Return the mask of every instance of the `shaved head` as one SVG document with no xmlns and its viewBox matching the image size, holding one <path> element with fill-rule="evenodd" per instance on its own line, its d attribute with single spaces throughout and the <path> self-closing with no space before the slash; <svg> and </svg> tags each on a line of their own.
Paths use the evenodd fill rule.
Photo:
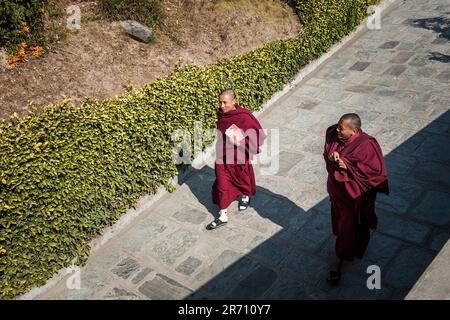
<svg viewBox="0 0 450 320">
<path fill-rule="evenodd" d="M 235 95 L 234 91 L 231 89 L 225 89 L 227 90 L 223 90 L 219 96 L 219 101 L 222 112 L 228 112 L 237 108 L 238 103 L 236 102 Z"/>
<path fill-rule="evenodd" d="M 219 97 L 227 95 L 231 97 L 231 99 L 235 99 L 236 97 L 235 92 L 231 89 L 226 89 L 224 90 L 223 90 L 219 96 Z"/>
<path fill-rule="evenodd" d="M 361 120 L 359 116 L 355 113 L 347 113 L 349 114 L 345 114 L 340 118 L 339 123 L 345 123 L 350 128 L 356 131 L 356 132 L 360 130 L 361 128 Z"/>
</svg>

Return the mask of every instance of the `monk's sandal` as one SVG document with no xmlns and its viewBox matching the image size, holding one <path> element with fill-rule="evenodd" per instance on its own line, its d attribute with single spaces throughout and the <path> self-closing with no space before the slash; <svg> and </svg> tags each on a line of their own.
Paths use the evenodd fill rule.
<svg viewBox="0 0 450 320">
<path fill-rule="evenodd" d="M 216 219 L 209 224 L 207 225 L 206 229 L 208 230 L 212 230 L 220 227 L 226 224 L 227 222 L 228 221 L 223 221 L 218 218 Z"/>
<path fill-rule="evenodd" d="M 341 277 L 341 272 L 339 271 L 330 270 L 328 276 L 326 280 L 331 284 L 336 284 L 340 281 Z"/>
<path fill-rule="evenodd" d="M 246 210 L 249 206 L 251 199 L 252 198 L 248 197 L 248 201 L 244 201 L 241 199 L 239 199 L 239 202 L 238 207 L 239 211 L 241 211 Z"/>
</svg>

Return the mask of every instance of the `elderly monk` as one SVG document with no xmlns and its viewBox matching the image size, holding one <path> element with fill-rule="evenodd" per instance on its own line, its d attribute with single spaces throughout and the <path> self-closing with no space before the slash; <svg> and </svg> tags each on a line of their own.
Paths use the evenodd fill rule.
<svg viewBox="0 0 450 320">
<path fill-rule="evenodd" d="M 331 219 L 333 232 L 336 237 L 336 262 L 329 272 L 327 280 L 334 283 L 340 280 L 342 263 L 346 260 L 351 262 L 355 257 L 362 258 L 370 238 L 370 229 L 375 229 L 377 225 L 377 217 L 375 213 L 375 200 L 378 192 L 389 193 L 385 161 L 380 147 L 376 139 L 362 131 L 360 117 L 353 112 L 342 116 L 337 124 L 327 128 L 324 152 L 324 156 L 328 173 L 327 188 L 331 203 Z"/>
<path fill-rule="evenodd" d="M 233 90 L 227 89 L 222 92 L 219 97 L 220 107 L 218 111 L 218 119 L 217 123 L 218 137 L 216 144 L 216 154 L 215 171 L 216 179 L 212 187 L 212 197 L 213 203 L 217 204 L 220 210 L 219 217 L 210 223 L 207 227 L 208 231 L 224 225 L 228 222 L 227 209 L 230 204 L 239 197 L 239 210 L 245 210 L 250 205 L 250 197 L 254 195 L 256 190 L 255 177 L 251 161 L 254 155 L 260 152 L 260 147 L 265 138 L 265 134 L 258 120 L 253 116 L 251 112 L 237 103 L 235 94 Z"/>
</svg>

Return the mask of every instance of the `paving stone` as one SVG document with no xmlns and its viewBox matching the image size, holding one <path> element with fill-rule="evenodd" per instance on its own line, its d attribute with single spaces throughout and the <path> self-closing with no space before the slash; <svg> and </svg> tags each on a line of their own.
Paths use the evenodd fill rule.
<svg viewBox="0 0 450 320">
<path fill-rule="evenodd" d="M 289 170 L 293 168 L 304 156 L 300 154 L 289 152 L 283 151 L 278 155 L 277 155 L 279 163 L 279 169 L 276 175 L 283 176 L 287 176 L 289 172 Z M 277 159 L 274 160 L 277 161 Z"/>
<path fill-rule="evenodd" d="M 241 300 L 245 299 L 246 300 L 261 299 L 266 291 L 267 291 L 277 278 L 277 273 L 273 270 L 269 268 L 262 266 L 258 266 L 255 270 L 251 272 L 248 276 L 239 282 L 237 286 L 233 289 L 229 295 L 227 295 L 226 299 Z"/>
<path fill-rule="evenodd" d="M 411 156 L 405 155 L 396 152 L 392 152 L 388 154 L 390 155 L 385 156 L 385 160 L 387 169 L 388 177 L 392 174 L 400 176 L 407 175 L 414 167 L 416 163 L 417 159 Z"/>
<path fill-rule="evenodd" d="M 104 299 L 109 300 L 137 300 L 140 298 L 134 293 L 129 291 L 122 288 L 114 287 L 104 295 Z"/>
<path fill-rule="evenodd" d="M 427 251 L 420 248 L 410 246 L 405 248 L 395 257 L 384 278 L 387 283 L 388 284 L 396 288 L 405 288 L 410 289 L 416 282 L 431 262 L 434 256 Z"/>
<path fill-rule="evenodd" d="M 345 102 L 346 104 L 357 107 L 362 109 L 366 109 L 378 102 L 378 97 L 372 95 L 360 94 L 352 94 Z"/>
<path fill-rule="evenodd" d="M 397 41 L 388 41 L 386 42 L 378 48 L 385 49 L 392 49 L 396 47 L 401 42 Z"/>
<path fill-rule="evenodd" d="M 364 71 L 370 64 L 370 62 L 366 62 L 358 61 L 351 67 L 350 66 L 349 70 L 361 71 Z"/>
<path fill-rule="evenodd" d="M 414 155 L 418 157 L 435 161 L 445 162 L 450 163 L 450 146 L 448 142 L 449 141 L 448 137 L 434 136 L 430 136 L 425 140 L 423 144 L 418 147 L 414 153 Z"/>
<path fill-rule="evenodd" d="M 448 209 L 448 205 L 450 202 L 450 194 L 445 192 L 435 191 L 429 191 L 421 202 L 416 208 L 412 210 L 412 215 L 416 218 L 422 221 L 427 221 L 439 226 L 448 226 L 450 223 L 450 212 Z"/>
<path fill-rule="evenodd" d="M 113 269 L 111 271 L 121 278 L 126 279 L 130 277 L 134 272 L 138 270 L 140 266 L 138 262 L 134 259 L 130 258 L 127 258 L 122 261 Z"/>
<path fill-rule="evenodd" d="M 225 251 L 206 269 L 198 274 L 196 278 L 198 282 L 203 284 L 200 288 L 196 290 L 196 299 L 225 299 L 228 295 L 237 285 L 237 284 L 258 267 L 257 262 L 247 256 L 240 257 L 240 255 L 229 251 Z"/>
<path fill-rule="evenodd" d="M 450 98 L 437 97 L 433 97 L 430 101 L 432 105 L 446 107 L 448 108 L 450 105 Z"/>
<path fill-rule="evenodd" d="M 322 201 L 326 200 L 327 202 L 328 196 L 328 195 L 324 187 L 322 190 L 305 190 L 300 192 L 299 196 L 295 199 L 295 203 L 299 205 L 304 211 L 307 211 L 313 208 Z"/>
<path fill-rule="evenodd" d="M 300 100 L 297 107 L 303 109 L 310 110 L 314 108 L 320 101 L 306 97 L 301 99 Z"/>
<path fill-rule="evenodd" d="M 359 60 L 368 62 L 372 61 L 376 61 L 376 59 L 378 52 L 376 49 L 361 49 L 363 50 L 359 50 L 353 55 Z"/>
<path fill-rule="evenodd" d="M 324 186 L 326 185 L 327 175 L 325 168 L 325 163 L 322 156 L 322 162 L 316 161 L 312 161 L 306 158 L 292 171 L 290 177 L 302 183 L 309 183 L 315 185 Z"/>
<path fill-rule="evenodd" d="M 321 155 L 323 152 L 324 137 L 323 137 L 319 135 L 316 135 L 312 136 L 308 136 L 302 137 L 300 141 L 299 140 L 297 135 L 297 142 L 295 148 L 295 150 L 297 150 L 303 153 L 308 153 L 316 155 Z M 292 148 L 292 144 L 287 144 L 289 145 L 286 145 L 287 148 Z"/>
<path fill-rule="evenodd" d="M 277 279 L 270 290 L 264 295 L 263 299 L 266 300 L 316 300 L 329 299 L 329 296 L 325 292 L 321 291 L 316 287 L 308 284 L 304 282 L 293 281 L 286 276 L 281 279 Z"/>
<path fill-rule="evenodd" d="M 319 88 L 315 86 L 311 86 L 307 84 L 300 86 L 293 91 L 292 95 L 296 96 L 300 96 L 300 97 L 304 96 L 309 97 L 316 97 L 320 94 L 322 90 Z"/>
<path fill-rule="evenodd" d="M 430 114 L 430 118 L 435 119 L 439 121 L 444 122 L 450 124 L 450 113 L 448 110 L 439 108 L 435 108 Z"/>
<path fill-rule="evenodd" d="M 369 76 L 376 75 L 380 75 L 386 70 L 390 67 L 393 66 L 389 63 L 383 63 L 377 62 L 373 62 L 365 69 L 365 73 L 367 73 L 372 74 Z M 365 81 L 368 77 L 365 79 L 364 79 Z"/>
<path fill-rule="evenodd" d="M 102 272 L 88 264 L 80 270 L 79 277 L 79 288 L 76 287 L 77 282 L 71 282 L 70 279 L 64 279 L 60 284 L 49 291 L 44 293 L 40 298 L 48 300 L 90 300 L 95 299 L 96 295 L 101 297 L 113 284 L 113 281 L 108 277 L 107 277 L 105 272 Z"/>
<path fill-rule="evenodd" d="M 322 102 L 314 108 L 314 111 L 326 114 L 333 115 L 337 118 L 336 115 L 348 113 L 352 111 L 352 110 L 341 105 L 335 102 L 323 101 L 325 102 Z"/>
<path fill-rule="evenodd" d="M 382 284 L 380 289 L 376 289 L 370 290 L 367 286 L 367 280 L 370 275 L 366 274 L 362 276 L 356 276 L 350 272 L 343 272 L 340 281 L 341 285 L 333 286 L 328 284 L 325 277 L 319 282 L 318 288 L 327 293 L 328 299 L 339 300 L 367 300 L 382 299 L 381 296 L 388 294 L 389 289 Z M 344 283 L 347 285 L 342 285 Z"/>
<path fill-rule="evenodd" d="M 411 67 L 411 66 L 407 69 L 407 73 L 412 75 L 413 76 L 423 77 L 428 78 L 434 75 L 435 71 L 432 67 L 427 65 L 428 66 L 415 67 Z"/>
<path fill-rule="evenodd" d="M 293 247 L 298 248 L 302 251 L 306 250 L 312 253 L 317 252 L 322 245 L 326 242 L 332 233 L 331 224 L 331 218 L 329 214 L 315 213 L 308 221 L 297 233 L 297 241 L 291 244 Z"/>
<path fill-rule="evenodd" d="M 253 207 L 257 216 L 261 216 L 253 220 L 255 223 L 262 218 L 268 223 L 270 224 L 274 223 L 283 227 L 296 213 L 294 211 L 297 207 L 295 203 L 290 200 L 286 198 L 280 197 L 273 197 L 270 201 L 263 203 L 256 203 Z M 251 225 L 252 221 L 249 221 L 249 228 Z"/>
<path fill-rule="evenodd" d="M 296 184 L 284 177 L 279 177 L 268 175 L 265 176 L 261 175 L 256 177 L 256 182 L 257 186 L 259 186 L 264 190 L 264 189 L 278 196 L 283 196 L 287 198 L 292 199 L 295 195 L 295 185 Z M 258 193 L 258 187 L 257 188 Z"/>
<path fill-rule="evenodd" d="M 206 219 L 209 215 L 206 213 L 197 209 L 188 207 L 178 210 L 173 216 L 175 219 L 181 222 L 185 223 L 185 222 L 197 225 L 200 224 L 204 223 Z"/>
<path fill-rule="evenodd" d="M 442 188 L 450 188 L 450 166 L 448 166 L 441 164 L 425 161 L 426 162 L 421 162 L 415 167 L 410 175 L 413 178 L 418 180 L 422 182 L 429 182 Z"/>
<path fill-rule="evenodd" d="M 431 43 L 434 44 L 447 44 L 448 42 L 448 40 L 443 37 L 438 37 Z"/>
<path fill-rule="evenodd" d="M 446 123 L 438 121 L 433 121 L 433 122 L 428 124 L 424 129 L 424 131 L 429 132 L 433 134 L 447 135 L 448 136 L 450 132 L 450 125 Z"/>
<path fill-rule="evenodd" d="M 284 259 L 291 249 L 291 247 L 281 242 L 278 235 L 284 234 L 286 230 L 284 230 L 276 235 L 264 241 L 261 241 L 261 238 L 253 240 L 256 241 L 260 241 L 259 245 L 253 247 L 253 249 L 248 253 L 250 257 L 253 257 L 257 260 L 264 263 L 267 266 L 277 268 Z"/>
<path fill-rule="evenodd" d="M 431 62 L 428 57 L 424 56 L 417 56 L 413 58 L 408 62 L 409 65 L 414 66 L 425 66 L 431 64 Z"/>
<path fill-rule="evenodd" d="M 382 232 L 401 239 L 413 242 L 420 244 L 424 241 L 427 236 L 429 231 L 428 227 L 422 224 L 390 214 L 379 211 L 379 230 Z"/>
<path fill-rule="evenodd" d="M 429 245 L 429 248 L 436 251 L 440 251 L 450 238 L 450 232 L 434 232 L 434 233 Z"/>
<path fill-rule="evenodd" d="M 410 51 L 415 48 L 416 44 L 417 43 L 402 41 L 401 40 L 400 45 L 395 49 L 402 51 Z"/>
<path fill-rule="evenodd" d="M 176 259 L 181 256 L 199 240 L 199 234 L 186 230 L 180 229 L 175 232 L 171 234 L 166 238 L 159 241 L 154 245 L 149 246 L 145 249 L 143 254 L 147 255 L 152 257 L 158 261 L 165 263 L 167 265 L 173 265 Z"/>
<path fill-rule="evenodd" d="M 324 86 L 322 93 L 317 97 L 323 100 L 334 102 L 338 102 L 343 100 L 349 96 L 350 94 L 346 92 L 340 88 L 325 88 Z M 317 106 L 313 109 L 317 110 Z"/>
<path fill-rule="evenodd" d="M 139 291 L 147 297 L 152 300 L 178 300 L 183 299 L 189 296 L 193 291 L 174 280 L 166 276 L 161 274 L 157 274 L 154 279 L 147 281 L 139 287 Z"/>
<path fill-rule="evenodd" d="M 415 151 L 425 140 L 428 136 L 429 135 L 423 132 L 418 132 L 412 136 L 407 139 L 407 140 L 402 142 L 400 146 L 399 146 L 395 149 L 395 153 L 403 154 L 408 155 L 412 155 Z"/>
<path fill-rule="evenodd" d="M 307 283 L 313 285 L 317 284 L 321 279 L 326 277 L 328 267 L 325 262 L 325 261 L 321 259 L 314 255 L 306 253 L 305 251 L 298 249 L 291 252 L 282 263 L 282 272 L 284 269 L 295 274 L 295 279 L 292 281 L 302 281 Z"/>
<path fill-rule="evenodd" d="M 186 275 L 191 275 L 202 263 L 202 261 L 194 257 L 189 257 L 184 261 L 181 264 L 175 268 L 175 270 Z"/>
<path fill-rule="evenodd" d="M 403 65 L 394 65 L 392 66 L 383 73 L 386 74 L 395 76 L 398 76 L 403 73 L 406 69 L 407 67 Z"/>
<path fill-rule="evenodd" d="M 355 86 L 350 86 L 345 88 L 345 90 L 357 93 L 361 93 L 366 94 L 373 92 L 376 87 L 377 86 L 363 85 L 353 85 Z"/>
<path fill-rule="evenodd" d="M 285 125 L 287 128 L 300 129 L 306 129 L 314 127 L 320 120 L 321 118 L 320 114 L 306 110 L 299 110 L 296 117 L 287 122 Z"/>
<path fill-rule="evenodd" d="M 138 221 L 135 228 L 133 228 L 133 232 L 125 233 L 121 238 L 119 242 L 120 248 L 121 248 L 129 252 L 136 253 L 141 251 L 147 245 L 153 241 L 158 238 L 158 236 L 164 232 L 164 231 L 172 229 L 173 227 L 169 222 L 165 221 L 161 221 L 161 218 L 152 216 L 153 217 L 146 217 L 143 219 Z M 175 207 L 174 203 L 171 205 Z"/>
<path fill-rule="evenodd" d="M 153 269 L 146 267 L 138 273 L 132 280 L 132 283 L 135 284 L 139 283 L 140 282 L 149 274 L 154 271 Z"/>
<path fill-rule="evenodd" d="M 397 147 L 402 144 L 403 144 L 406 139 L 408 139 L 410 132 L 409 130 L 400 128 L 395 129 L 386 127 L 385 127 L 383 128 L 377 132 L 376 138 L 382 148 L 382 149 L 385 155 L 386 153 L 385 148 L 388 147 Z"/>
<path fill-rule="evenodd" d="M 436 78 L 439 80 L 444 82 L 448 84 L 450 81 L 450 70 L 445 70 L 438 74 Z"/>
<path fill-rule="evenodd" d="M 310 211 L 306 211 L 300 208 L 297 208 L 292 211 L 296 213 L 284 226 L 282 230 L 275 235 L 274 240 L 278 242 L 284 242 L 285 244 L 289 244 L 289 248 L 292 243 L 297 243 L 299 230 L 314 216 L 315 212 Z"/>
<path fill-rule="evenodd" d="M 364 266 L 366 271 L 369 264 L 374 264 L 378 265 L 382 269 L 384 269 L 388 263 L 392 260 L 400 249 L 402 245 L 401 241 L 388 236 L 382 234 L 378 232 L 374 232 L 371 236 L 368 247 L 365 253 L 364 258 L 366 263 Z M 383 232 L 384 230 L 382 226 L 378 227 L 378 231 Z M 383 219 L 381 216 L 378 218 Z"/>
<path fill-rule="evenodd" d="M 419 197 L 423 191 L 423 189 L 420 185 L 409 183 L 405 181 L 400 180 L 395 176 L 390 178 L 389 182 L 390 194 L 388 195 L 383 194 L 379 193 L 377 196 L 377 207 L 396 213 L 405 214 L 408 210 L 412 203 L 414 203 Z"/>
</svg>

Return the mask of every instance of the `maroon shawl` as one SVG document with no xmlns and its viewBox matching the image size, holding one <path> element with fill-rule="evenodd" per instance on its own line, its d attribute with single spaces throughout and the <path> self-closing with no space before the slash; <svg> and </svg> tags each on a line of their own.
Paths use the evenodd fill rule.
<svg viewBox="0 0 450 320">
<path fill-rule="evenodd" d="M 354 200 L 370 190 L 389 194 L 387 175 L 385 161 L 380 147 L 376 139 L 360 130 L 347 141 L 341 141 L 336 130 L 338 125 L 336 124 L 327 129 L 325 146 L 323 155 L 327 165 L 327 170 L 329 174 L 328 184 L 328 190 L 331 196 L 339 196 L 334 187 L 335 182 L 343 183 L 346 191 Z M 347 170 L 341 169 L 328 159 L 329 155 L 336 150 L 347 166 Z"/>
<path fill-rule="evenodd" d="M 235 110 L 224 113 L 219 108 L 217 125 L 218 133 L 222 139 L 218 139 L 216 146 L 216 162 L 219 163 L 221 162 L 227 164 L 242 164 L 247 163 L 252 160 L 253 156 L 261 151 L 260 148 L 266 137 L 259 122 L 250 111 L 245 108 L 238 105 Z M 232 144 L 230 140 L 226 137 L 225 132 L 232 124 L 234 124 L 244 131 L 246 137 L 244 142 L 239 147 Z"/>
</svg>

